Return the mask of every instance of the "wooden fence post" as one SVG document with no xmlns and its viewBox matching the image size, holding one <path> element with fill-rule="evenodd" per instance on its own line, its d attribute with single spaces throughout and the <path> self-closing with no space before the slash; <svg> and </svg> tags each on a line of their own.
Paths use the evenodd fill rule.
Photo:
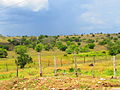
<svg viewBox="0 0 120 90">
<path fill-rule="evenodd" d="M 92 72 L 92 75 L 94 79 L 95 77 L 95 62 L 93 60 Z"/>
<path fill-rule="evenodd" d="M 116 78 L 116 56 L 113 56 L 113 61 L 114 73 L 114 78 Z"/>
<path fill-rule="evenodd" d="M 54 76 L 58 75 L 57 74 L 56 63 L 56 56 L 54 56 Z"/>
<path fill-rule="evenodd" d="M 76 52 L 74 52 L 74 57 L 75 69 L 75 73 L 76 77 L 78 77 L 77 66 L 76 54 Z"/>
<path fill-rule="evenodd" d="M 50 66 L 50 60 L 48 58 L 48 66 Z"/>
<path fill-rule="evenodd" d="M 95 64 L 96 62 L 95 56 L 94 55 L 93 60 Z"/>
<path fill-rule="evenodd" d="M 86 57 L 84 55 L 84 63 L 86 63 Z"/>
<path fill-rule="evenodd" d="M 60 64 L 61 62 L 61 68 L 63 66 L 62 59 L 61 57 Z"/>
<path fill-rule="evenodd" d="M 6 62 L 5 67 L 6 65 L 6 71 L 8 71 L 8 66 Z"/>
<path fill-rule="evenodd" d="M 38 59 L 39 65 L 40 75 L 42 78 L 42 67 L 41 58 L 41 54 L 42 53 L 38 52 Z"/>
<path fill-rule="evenodd" d="M 16 60 L 16 76 L 18 79 L 18 60 Z"/>
</svg>

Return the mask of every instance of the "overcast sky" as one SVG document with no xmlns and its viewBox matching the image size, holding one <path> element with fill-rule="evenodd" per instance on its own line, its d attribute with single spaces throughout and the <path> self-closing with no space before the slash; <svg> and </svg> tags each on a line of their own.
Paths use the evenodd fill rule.
<svg viewBox="0 0 120 90">
<path fill-rule="evenodd" d="M 120 31 L 120 4 L 120 0 L 0 0 L 0 34 L 9 35 L 11 36 L 16 35 L 38 35 L 43 34 L 52 35 L 71 34 L 92 33 L 102 32 L 107 33 L 116 33 Z"/>
</svg>

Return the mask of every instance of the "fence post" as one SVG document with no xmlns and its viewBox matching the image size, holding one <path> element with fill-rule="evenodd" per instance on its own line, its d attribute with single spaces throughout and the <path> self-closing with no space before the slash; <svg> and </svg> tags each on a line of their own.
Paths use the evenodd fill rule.
<svg viewBox="0 0 120 90">
<path fill-rule="evenodd" d="M 39 65 L 40 75 L 42 78 L 42 67 L 41 58 L 41 54 L 42 53 L 38 52 L 38 59 Z"/>
<path fill-rule="evenodd" d="M 94 55 L 93 60 L 95 64 L 96 62 L 95 56 Z"/>
<path fill-rule="evenodd" d="M 62 59 L 61 57 L 60 64 L 61 62 L 61 68 L 63 66 Z"/>
<path fill-rule="evenodd" d="M 76 52 L 74 52 L 74 57 L 75 69 L 75 73 L 76 77 L 78 77 L 77 68 L 77 63 L 76 56 Z"/>
<path fill-rule="evenodd" d="M 56 65 L 56 56 L 54 56 L 54 76 L 58 75 L 57 74 Z"/>
<path fill-rule="evenodd" d="M 8 66 L 6 62 L 5 67 L 6 65 L 6 71 L 8 71 Z"/>
<path fill-rule="evenodd" d="M 85 62 L 86 58 L 84 55 L 84 63 L 86 63 L 86 60 Z"/>
<path fill-rule="evenodd" d="M 18 79 L 18 60 L 16 60 L 16 76 Z"/>
<path fill-rule="evenodd" d="M 48 58 L 48 66 L 50 66 L 50 62 Z"/>
<path fill-rule="evenodd" d="M 116 78 L 116 56 L 113 56 L 113 61 L 114 73 L 114 78 Z"/>
<path fill-rule="evenodd" d="M 93 60 L 92 72 L 92 75 L 94 79 L 95 77 L 95 62 Z"/>
</svg>

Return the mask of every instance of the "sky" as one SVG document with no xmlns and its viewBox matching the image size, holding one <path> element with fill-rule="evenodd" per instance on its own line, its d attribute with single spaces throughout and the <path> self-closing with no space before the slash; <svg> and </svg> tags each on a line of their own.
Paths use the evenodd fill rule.
<svg viewBox="0 0 120 90">
<path fill-rule="evenodd" d="M 106 33 L 118 33 L 120 30 L 120 11 L 119 13 L 120 7 L 120 0 L 0 0 L 0 34 L 12 36 L 31 35 L 35 35 L 37 36 L 42 34 L 47 35 L 69 35 L 73 34 L 90 33 L 97 33 L 101 32 Z"/>
</svg>

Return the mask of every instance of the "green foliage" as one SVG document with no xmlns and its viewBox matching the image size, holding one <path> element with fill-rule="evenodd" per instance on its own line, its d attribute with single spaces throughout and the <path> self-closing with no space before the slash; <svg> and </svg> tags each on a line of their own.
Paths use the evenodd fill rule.
<svg viewBox="0 0 120 90">
<path fill-rule="evenodd" d="M 22 45 L 18 45 L 17 47 L 16 45 L 14 49 L 17 54 L 23 54 L 27 52 L 27 47 Z"/>
<path fill-rule="evenodd" d="M 0 58 L 7 58 L 5 57 L 9 54 L 7 54 L 7 50 L 2 48 L 0 48 Z"/>
<path fill-rule="evenodd" d="M 8 42 L 11 44 L 16 45 L 14 46 L 19 45 L 20 45 L 20 39 L 8 39 Z"/>
<path fill-rule="evenodd" d="M 75 51 L 70 48 L 67 48 L 66 51 L 67 54 L 71 54 Z"/>
<path fill-rule="evenodd" d="M 74 68 L 69 68 L 69 72 L 74 72 Z"/>
<path fill-rule="evenodd" d="M 78 47 L 74 44 L 74 43 L 70 45 L 66 50 L 67 54 L 71 54 L 75 52 L 74 51 L 78 53 L 79 51 Z"/>
<path fill-rule="evenodd" d="M 117 42 L 108 44 L 108 46 L 109 54 L 113 56 L 114 55 L 116 55 L 120 53 L 120 42 L 119 41 Z"/>
<path fill-rule="evenodd" d="M 94 49 L 95 45 L 94 43 L 90 43 L 86 46 L 89 47 L 87 48 Z"/>
<path fill-rule="evenodd" d="M 85 47 L 81 47 L 80 50 L 80 52 L 83 52 L 81 53 L 85 52 L 89 52 L 90 51 L 88 47 L 86 45 Z"/>
<path fill-rule="evenodd" d="M 105 45 L 111 42 L 109 41 L 111 40 L 106 39 L 104 39 L 104 40 L 99 42 L 99 45 Z"/>
<path fill-rule="evenodd" d="M 53 49 L 52 45 L 48 44 L 44 46 L 45 50 L 48 51 L 51 49 Z"/>
<path fill-rule="evenodd" d="M 66 45 L 62 45 L 58 48 L 62 51 L 64 51 L 68 48 L 67 47 Z"/>
<path fill-rule="evenodd" d="M 0 49 L 1 48 L 8 50 L 9 50 L 9 46 L 5 45 L 0 45 Z"/>
<path fill-rule="evenodd" d="M 27 63 L 31 63 L 32 61 L 32 59 L 29 55 L 25 54 L 19 54 L 21 55 L 17 57 L 16 63 L 19 67 L 20 65 L 20 68 L 24 68 Z"/>
<path fill-rule="evenodd" d="M 120 38 L 120 35 L 117 37 Z"/>
<path fill-rule="evenodd" d="M 57 41 L 57 45 L 58 49 L 62 50 L 60 51 L 65 51 L 67 48 L 67 46 L 62 44 L 63 43 L 59 41 L 58 43 Z"/>
<path fill-rule="evenodd" d="M 43 48 L 43 44 L 37 44 L 35 48 L 35 49 L 37 52 L 41 52 Z"/>
<path fill-rule="evenodd" d="M 107 52 L 105 51 L 94 51 L 92 52 L 81 53 L 77 55 L 79 56 L 83 56 L 82 57 L 86 56 L 87 57 L 100 56 L 106 56 L 107 54 Z"/>
<path fill-rule="evenodd" d="M 77 43 L 79 47 L 81 44 L 80 42 Z"/>
<path fill-rule="evenodd" d="M 72 44 L 70 43 L 72 42 L 68 41 L 66 42 L 67 46 L 70 46 Z"/>
<path fill-rule="evenodd" d="M 109 75 L 113 75 L 113 70 L 108 70 L 110 69 L 106 70 L 105 69 L 104 74 Z"/>
</svg>

